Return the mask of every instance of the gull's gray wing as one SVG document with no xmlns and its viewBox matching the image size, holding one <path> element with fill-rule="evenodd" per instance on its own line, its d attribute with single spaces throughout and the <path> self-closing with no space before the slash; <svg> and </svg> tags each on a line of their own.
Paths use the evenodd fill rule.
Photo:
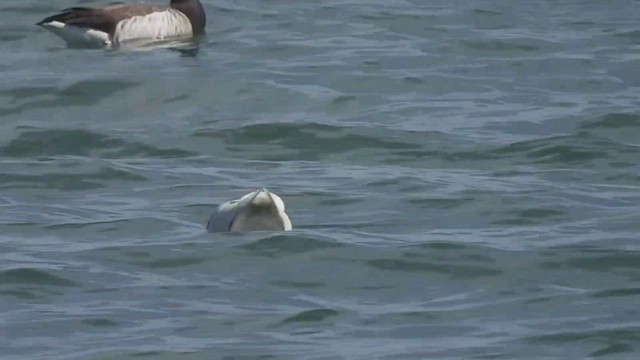
<svg viewBox="0 0 640 360">
<path fill-rule="evenodd" d="M 236 209 L 231 210 L 223 211 L 218 207 L 215 212 L 211 215 L 207 224 L 207 232 L 229 232 L 237 214 Z"/>
</svg>

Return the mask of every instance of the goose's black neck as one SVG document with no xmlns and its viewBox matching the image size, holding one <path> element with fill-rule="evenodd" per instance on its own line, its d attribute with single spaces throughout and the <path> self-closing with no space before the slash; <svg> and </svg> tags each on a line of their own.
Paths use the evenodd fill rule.
<svg viewBox="0 0 640 360">
<path fill-rule="evenodd" d="M 199 35 L 203 33 L 205 29 L 206 23 L 206 15 L 203 7 L 199 0 L 171 0 L 170 5 L 172 8 L 177 10 L 181 12 L 187 16 L 191 23 L 194 35 Z"/>
</svg>

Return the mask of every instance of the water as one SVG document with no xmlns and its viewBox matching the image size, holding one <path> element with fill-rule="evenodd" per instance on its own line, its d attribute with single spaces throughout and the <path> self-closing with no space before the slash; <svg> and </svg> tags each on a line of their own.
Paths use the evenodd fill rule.
<svg viewBox="0 0 640 360">
<path fill-rule="evenodd" d="M 635 1 L 360 1 L 204 1 L 211 23 L 198 52 L 67 50 L 61 40 L 32 24 L 77 1 L 4 1 L 0 8 L 0 71 L 0 356 L 4 359 L 572 359 L 636 359 L 640 354 L 640 110 L 640 4 Z M 204 226 L 215 205 L 264 186 L 282 196 L 296 231 L 284 234 L 206 234 Z M 100 1 L 84 1 L 82 6 L 103 5 Z"/>
</svg>

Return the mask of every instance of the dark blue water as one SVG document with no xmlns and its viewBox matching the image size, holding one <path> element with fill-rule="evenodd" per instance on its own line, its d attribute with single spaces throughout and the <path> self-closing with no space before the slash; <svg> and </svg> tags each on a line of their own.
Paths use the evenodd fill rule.
<svg viewBox="0 0 640 360">
<path fill-rule="evenodd" d="M 640 354 L 640 48 L 640 3 L 633 1 L 254 1 L 203 1 L 209 16 L 208 34 L 197 51 L 116 51 L 67 49 L 61 40 L 32 24 L 60 9 L 76 5 L 101 6 L 105 1 L 5 1 L 0 7 L 0 298 L 0 358 L 15 359 L 636 359 Z M 289 233 L 207 234 L 204 225 L 215 206 L 266 185 L 284 199 L 295 230 Z"/>
</svg>

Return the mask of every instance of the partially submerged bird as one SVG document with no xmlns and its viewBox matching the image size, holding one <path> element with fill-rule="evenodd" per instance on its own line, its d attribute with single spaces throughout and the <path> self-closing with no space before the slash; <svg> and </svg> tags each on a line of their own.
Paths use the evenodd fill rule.
<svg viewBox="0 0 640 360">
<path fill-rule="evenodd" d="M 281 198 L 277 195 L 263 188 L 250 193 L 243 196 L 239 199 L 230 201 L 220 205 L 210 218 L 207 227 L 208 232 L 227 232 L 270 231 L 289 231 L 293 228 L 291 222 L 285 211 L 285 205 Z"/>
<path fill-rule="evenodd" d="M 140 4 L 132 5 L 114 5 L 102 8 L 73 7 L 66 9 L 55 15 L 46 18 L 36 24 L 48 30 L 64 39 L 69 47 L 117 47 L 128 41 L 159 41 L 191 38 L 204 33 L 206 22 L 206 14 L 199 0 L 171 0 L 169 6 L 144 5 Z"/>
</svg>

